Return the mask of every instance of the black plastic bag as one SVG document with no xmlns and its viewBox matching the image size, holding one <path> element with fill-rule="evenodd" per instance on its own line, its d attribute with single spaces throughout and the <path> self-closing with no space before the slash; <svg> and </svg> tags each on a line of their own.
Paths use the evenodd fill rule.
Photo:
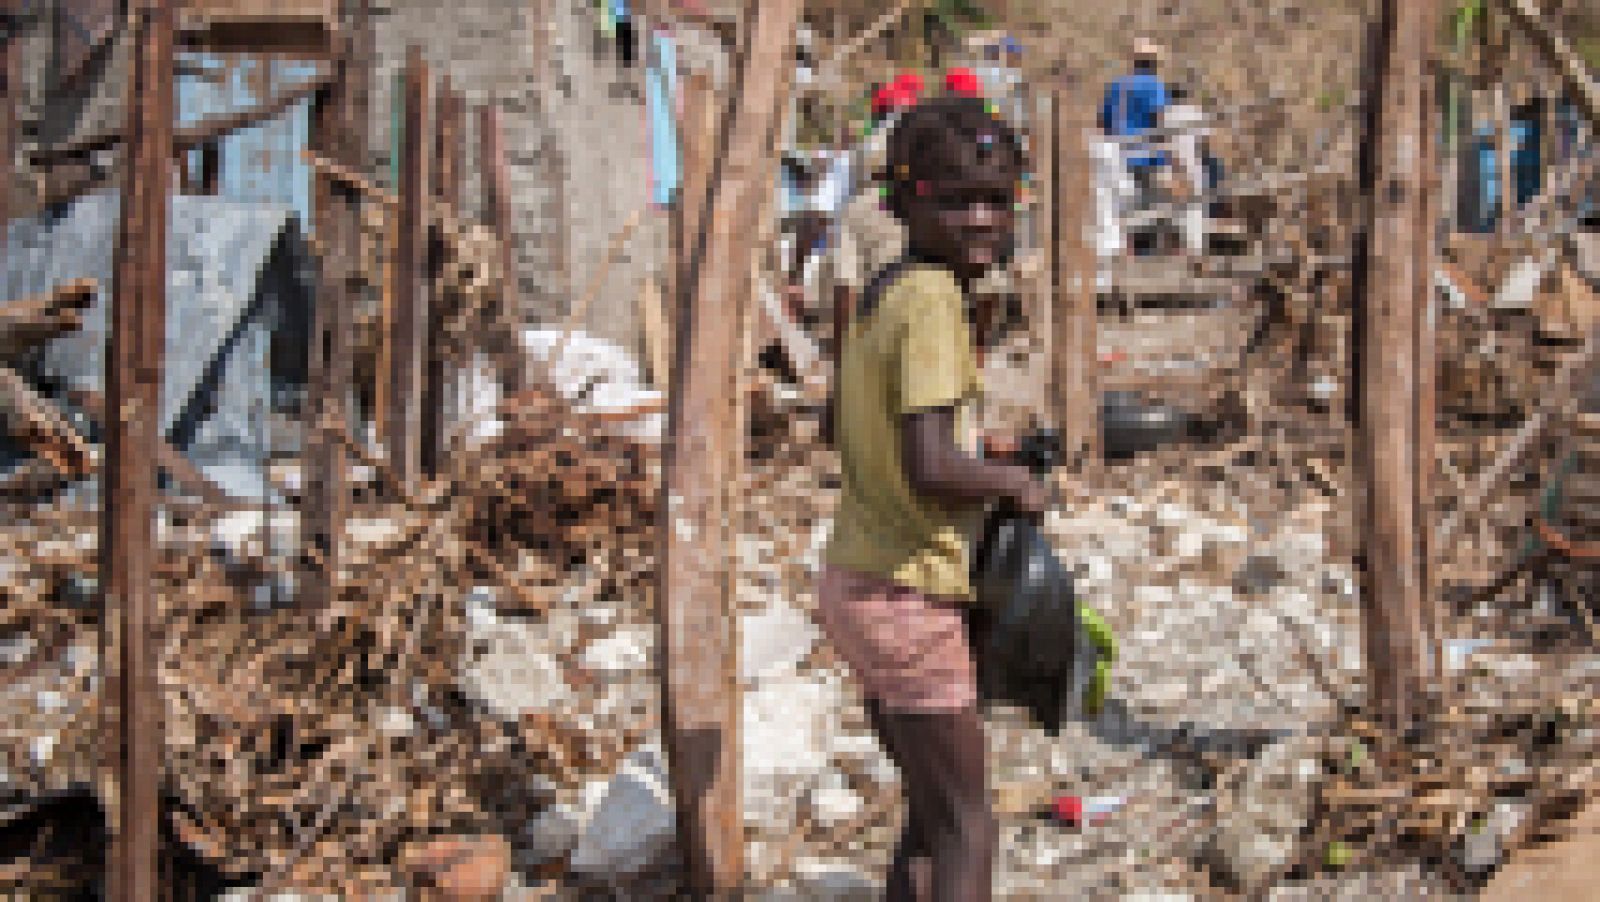
<svg viewBox="0 0 1600 902">
<path fill-rule="evenodd" d="M 1035 519 L 1004 503 L 996 506 L 986 518 L 972 557 L 972 579 L 979 609 L 971 622 L 974 651 L 977 655 L 981 698 L 986 702 L 1007 702 L 1023 708 L 1053 735 L 1059 730 L 1065 707 L 1079 675 L 1075 668 L 1080 643 L 1078 602 L 1071 571 L 1061 563 Z M 1059 434 L 1037 431 L 1021 441 L 1017 461 L 1042 474 L 1057 465 L 1061 459 Z"/>
</svg>

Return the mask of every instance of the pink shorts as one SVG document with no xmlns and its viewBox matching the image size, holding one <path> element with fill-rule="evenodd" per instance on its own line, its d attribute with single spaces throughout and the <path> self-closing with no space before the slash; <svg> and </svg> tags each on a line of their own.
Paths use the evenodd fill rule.
<svg viewBox="0 0 1600 902">
<path fill-rule="evenodd" d="M 886 578 L 825 566 L 818 579 L 817 607 L 821 628 L 847 663 L 867 696 L 878 699 L 885 708 L 904 710 L 957 710 L 974 705 L 977 698 L 975 666 L 968 639 L 962 602 L 929 595 Z"/>
</svg>

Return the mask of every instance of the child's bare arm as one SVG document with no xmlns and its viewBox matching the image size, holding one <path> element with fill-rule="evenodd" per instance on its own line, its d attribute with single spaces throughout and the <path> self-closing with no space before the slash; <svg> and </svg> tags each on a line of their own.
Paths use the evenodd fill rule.
<svg viewBox="0 0 1600 902">
<path fill-rule="evenodd" d="M 953 504 L 974 504 L 998 498 L 1010 498 L 1026 512 L 1041 512 L 1049 505 L 1048 488 L 1024 467 L 981 460 L 964 454 L 953 441 L 954 411 L 950 408 L 941 408 L 904 415 L 901 421 L 905 473 L 914 490 Z"/>
</svg>

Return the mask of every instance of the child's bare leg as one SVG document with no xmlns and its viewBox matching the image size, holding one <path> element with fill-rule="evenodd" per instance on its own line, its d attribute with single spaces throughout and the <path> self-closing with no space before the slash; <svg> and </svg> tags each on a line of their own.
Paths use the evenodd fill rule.
<svg viewBox="0 0 1600 902">
<path fill-rule="evenodd" d="M 891 760 L 901 767 L 903 792 L 906 799 L 906 810 L 902 830 L 888 872 L 885 891 L 886 902 L 925 902 L 930 898 L 931 862 L 919 804 L 911 794 L 901 763 L 901 744 L 891 731 L 880 702 L 874 698 L 868 698 L 865 706 L 874 731 L 884 746 Z"/>
<path fill-rule="evenodd" d="M 936 902 L 986 902 L 991 898 L 993 865 L 998 843 L 998 828 L 989 800 L 986 764 L 986 744 L 981 715 L 976 706 L 949 712 L 883 711 L 888 734 L 894 736 L 901 754 L 898 764 L 932 860 L 932 898 Z"/>
</svg>

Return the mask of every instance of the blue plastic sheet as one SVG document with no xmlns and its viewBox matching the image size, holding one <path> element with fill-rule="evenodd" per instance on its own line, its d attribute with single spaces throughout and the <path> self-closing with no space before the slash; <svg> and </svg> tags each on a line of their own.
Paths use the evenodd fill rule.
<svg viewBox="0 0 1600 902">
<path fill-rule="evenodd" d="M 669 33 L 657 30 L 652 36 L 651 64 L 647 71 L 646 87 L 651 149 L 652 201 L 661 207 L 671 204 L 677 192 L 681 177 L 680 150 L 674 113 L 677 90 L 675 45 Z"/>
</svg>

